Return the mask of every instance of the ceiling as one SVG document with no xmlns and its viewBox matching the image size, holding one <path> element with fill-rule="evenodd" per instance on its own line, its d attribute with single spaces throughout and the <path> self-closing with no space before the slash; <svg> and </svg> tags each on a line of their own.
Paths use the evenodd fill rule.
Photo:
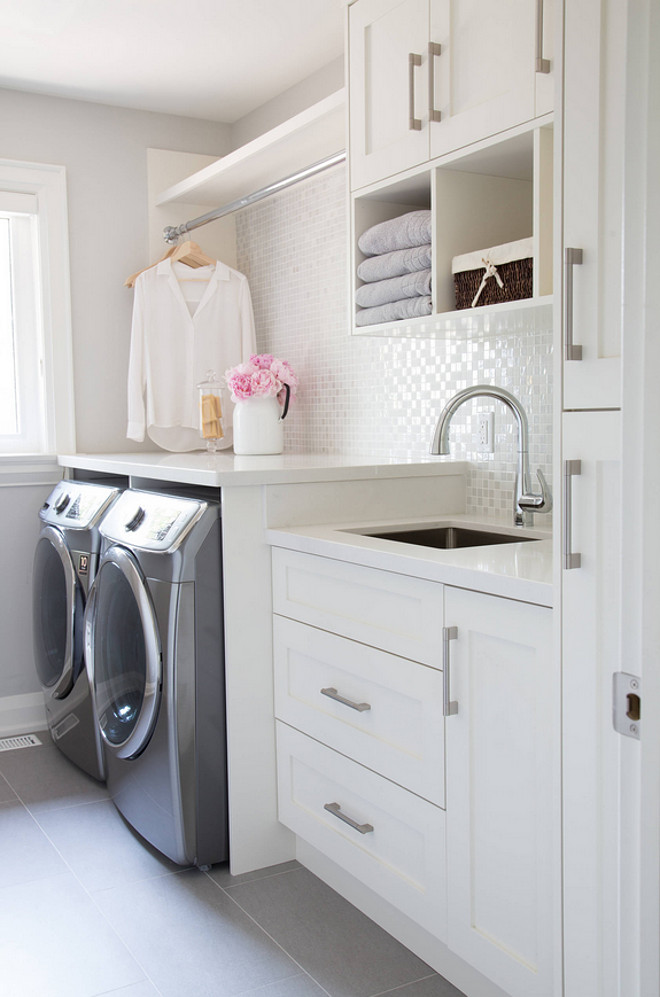
<svg viewBox="0 0 660 997">
<path fill-rule="evenodd" d="M 0 0 L 0 87 L 232 123 L 340 56 L 343 50 L 343 13 L 346 0 Z"/>
</svg>

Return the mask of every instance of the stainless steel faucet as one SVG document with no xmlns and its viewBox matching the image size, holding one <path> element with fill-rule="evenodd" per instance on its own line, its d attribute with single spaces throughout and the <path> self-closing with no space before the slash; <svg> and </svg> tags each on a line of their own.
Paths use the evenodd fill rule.
<svg viewBox="0 0 660 997">
<path fill-rule="evenodd" d="M 541 469 L 536 470 L 541 489 L 541 494 L 533 492 L 529 467 L 528 439 L 529 435 L 527 416 L 519 400 L 509 392 L 499 387 L 487 385 L 476 385 L 459 391 L 447 404 L 440 415 L 435 430 L 430 450 L 432 454 L 449 454 L 449 428 L 451 420 L 459 407 L 468 400 L 484 396 L 502 401 L 512 412 L 516 420 L 518 429 L 518 466 L 513 500 L 514 526 L 532 526 L 534 512 L 549 513 L 552 507 L 552 497 Z"/>
</svg>

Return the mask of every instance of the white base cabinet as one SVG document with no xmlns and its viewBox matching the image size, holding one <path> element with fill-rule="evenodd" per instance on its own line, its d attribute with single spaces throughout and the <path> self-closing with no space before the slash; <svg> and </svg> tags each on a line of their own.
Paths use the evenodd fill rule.
<svg viewBox="0 0 660 997">
<path fill-rule="evenodd" d="M 273 550 L 274 653 L 279 817 L 300 838 L 433 936 L 509 997 L 557 997 L 561 991 L 559 947 L 559 685 L 552 667 L 551 609 L 328 558 L 277 548 Z M 457 710 L 445 713 L 449 701 L 457 703 Z M 442 955 L 433 967 L 442 972 Z"/>
<path fill-rule="evenodd" d="M 555 961 L 557 932 L 555 903 L 558 891 L 557 804 L 558 800 L 557 741 L 558 682 L 554 680 L 550 609 L 449 587 L 445 588 L 445 622 L 456 635 L 449 643 L 450 693 L 458 711 L 446 719 L 447 787 L 447 866 L 448 946 L 513 997 L 548 997 L 561 992 L 561 982 Z"/>
</svg>

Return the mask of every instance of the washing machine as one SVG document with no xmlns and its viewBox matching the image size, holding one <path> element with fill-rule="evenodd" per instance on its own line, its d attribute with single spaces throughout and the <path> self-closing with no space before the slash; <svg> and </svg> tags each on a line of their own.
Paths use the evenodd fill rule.
<svg viewBox="0 0 660 997">
<path fill-rule="evenodd" d="M 228 842 L 221 524 L 219 503 L 127 488 L 109 510 L 101 524 L 102 543 L 101 558 L 85 616 L 85 655 L 92 682 L 98 726 L 104 747 L 108 790 L 117 808 L 140 835 L 177 864 L 207 867 L 228 858 Z"/>
<path fill-rule="evenodd" d="M 72 762 L 98 780 L 104 780 L 103 753 L 92 702 L 91 689 L 84 662 L 84 611 L 89 588 L 94 578 L 101 542 L 98 526 L 103 515 L 119 495 L 120 489 L 112 486 L 63 480 L 57 484 L 39 512 L 41 527 L 35 551 L 33 571 L 33 645 L 36 670 L 43 690 L 47 722 L 54 743 Z"/>
</svg>

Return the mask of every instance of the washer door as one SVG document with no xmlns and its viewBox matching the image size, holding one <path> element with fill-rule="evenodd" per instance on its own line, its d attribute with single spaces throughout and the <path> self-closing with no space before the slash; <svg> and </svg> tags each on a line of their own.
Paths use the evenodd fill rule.
<svg viewBox="0 0 660 997">
<path fill-rule="evenodd" d="M 100 732 L 107 749 L 120 758 L 131 758 L 141 753 L 152 735 L 158 713 L 162 684 L 162 650 L 154 609 L 142 571 L 130 552 L 118 546 L 109 549 L 102 558 L 90 595 L 85 621 L 85 655 L 94 691 L 95 707 Z"/>
<path fill-rule="evenodd" d="M 44 691 L 54 698 L 64 698 L 71 690 L 83 667 L 83 634 L 84 593 L 76 573 L 69 549 L 63 536 L 56 528 L 49 526 L 42 530 L 36 546 L 33 569 L 33 641 L 36 670 Z"/>
</svg>

